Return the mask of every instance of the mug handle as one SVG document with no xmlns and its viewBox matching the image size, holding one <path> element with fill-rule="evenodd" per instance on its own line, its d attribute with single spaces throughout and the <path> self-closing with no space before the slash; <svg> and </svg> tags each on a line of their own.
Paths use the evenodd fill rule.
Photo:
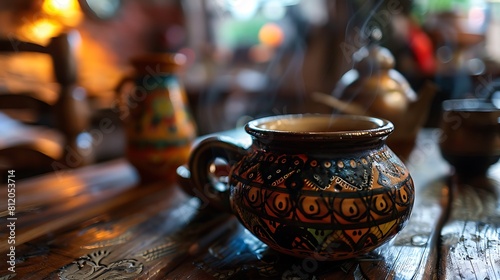
<svg viewBox="0 0 500 280">
<path fill-rule="evenodd" d="M 124 88 L 127 84 L 132 83 L 134 83 L 134 78 L 131 76 L 124 76 L 114 88 L 115 96 L 114 108 L 120 112 L 120 119 L 124 119 L 129 115 L 130 111 L 129 107 L 128 109 L 126 98 L 128 97 L 128 94 L 124 94 Z"/>
<path fill-rule="evenodd" d="M 204 139 L 197 144 L 192 151 L 189 159 L 188 166 L 180 166 L 177 170 L 178 181 L 181 187 L 188 193 L 199 198 L 204 202 L 220 210 L 228 212 L 232 212 L 229 199 L 230 193 L 228 182 L 222 182 L 218 179 L 210 178 L 210 174 L 213 174 L 215 159 L 222 159 L 226 162 L 228 167 L 231 168 L 249 151 L 243 145 L 232 138 L 223 136 L 213 136 Z"/>
</svg>

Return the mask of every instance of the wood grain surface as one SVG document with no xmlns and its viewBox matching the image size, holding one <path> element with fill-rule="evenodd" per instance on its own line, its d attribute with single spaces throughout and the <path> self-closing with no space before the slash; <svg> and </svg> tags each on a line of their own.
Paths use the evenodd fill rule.
<svg viewBox="0 0 500 280">
<path fill-rule="evenodd" d="M 500 205 L 499 201 L 500 187 L 500 168 L 496 164 L 490 171 L 487 178 L 477 178 L 464 181 L 456 176 L 449 179 L 452 192 L 451 212 L 448 220 L 441 232 L 441 251 L 442 255 L 440 277 L 448 279 L 500 279 Z"/>
</svg>

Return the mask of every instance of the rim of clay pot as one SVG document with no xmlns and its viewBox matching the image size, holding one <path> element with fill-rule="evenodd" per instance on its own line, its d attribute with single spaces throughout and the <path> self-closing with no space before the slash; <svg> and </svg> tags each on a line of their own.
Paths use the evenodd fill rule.
<svg viewBox="0 0 500 280">
<path fill-rule="evenodd" d="M 486 112 L 499 111 L 500 108 L 495 105 L 492 101 L 483 99 L 450 99 L 442 101 L 442 107 L 443 111 L 450 111 L 481 112 Z"/>
<path fill-rule="evenodd" d="M 260 118 L 249 122 L 245 127 L 247 133 L 259 139 L 280 140 L 297 140 L 309 142 L 328 141 L 344 141 L 348 142 L 353 140 L 384 139 L 394 130 L 394 126 L 389 120 L 378 118 L 365 116 L 351 115 L 302 114 L 293 114 L 289 115 L 283 115 Z"/>
</svg>

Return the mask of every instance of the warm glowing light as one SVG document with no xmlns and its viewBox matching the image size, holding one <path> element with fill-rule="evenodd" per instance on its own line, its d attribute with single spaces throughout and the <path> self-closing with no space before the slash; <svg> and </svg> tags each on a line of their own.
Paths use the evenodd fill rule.
<svg viewBox="0 0 500 280">
<path fill-rule="evenodd" d="M 33 17 L 33 21 L 25 21 L 24 25 L 20 27 L 20 36 L 25 40 L 32 41 L 37 43 L 44 44 L 51 38 L 70 28 L 76 27 L 81 21 L 83 17 L 80 7 L 77 0 L 44 0 L 39 14 L 35 17 Z"/>
<path fill-rule="evenodd" d="M 265 45 L 273 47 L 277 47 L 281 45 L 284 39 L 284 33 L 281 27 L 278 25 L 274 23 L 265 23 L 267 24 L 263 25 L 259 32 L 258 36 L 261 43 Z"/>
<path fill-rule="evenodd" d="M 43 11 L 50 15 L 54 15 L 58 16 L 72 14 L 79 10 L 79 5 L 77 1 L 75 0 L 45 0 L 42 7 Z"/>
<path fill-rule="evenodd" d="M 63 26 L 52 20 L 45 19 L 36 21 L 33 25 L 27 26 L 23 29 L 24 36 L 25 36 L 36 42 L 44 41 L 52 37 L 61 32 Z"/>
<path fill-rule="evenodd" d="M 54 17 L 59 21 L 60 21 L 62 25 L 69 27 L 74 27 L 80 22 L 82 18 L 82 14 L 77 0 L 45 0 L 42 7 L 43 12 L 50 16 Z"/>
</svg>

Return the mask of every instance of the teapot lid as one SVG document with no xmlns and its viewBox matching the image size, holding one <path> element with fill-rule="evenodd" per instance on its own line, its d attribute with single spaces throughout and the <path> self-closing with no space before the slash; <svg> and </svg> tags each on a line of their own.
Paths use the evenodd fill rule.
<svg viewBox="0 0 500 280">
<path fill-rule="evenodd" d="M 355 62 L 354 68 L 362 73 L 369 71 L 370 73 L 374 70 L 388 70 L 394 68 L 395 64 L 395 58 L 388 49 L 379 45 L 375 43 L 371 43 L 367 45 L 369 46 L 364 46 L 353 54 L 353 58 Z"/>
<path fill-rule="evenodd" d="M 374 70 L 388 70 L 394 68 L 395 64 L 395 59 L 391 52 L 387 48 L 380 46 L 379 43 L 383 35 L 381 30 L 375 27 L 370 33 L 368 37 L 368 44 L 357 51 L 353 54 L 353 59 L 355 63 L 354 68 L 362 73 L 369 72 L 371 73 Z"/>
</svg>

